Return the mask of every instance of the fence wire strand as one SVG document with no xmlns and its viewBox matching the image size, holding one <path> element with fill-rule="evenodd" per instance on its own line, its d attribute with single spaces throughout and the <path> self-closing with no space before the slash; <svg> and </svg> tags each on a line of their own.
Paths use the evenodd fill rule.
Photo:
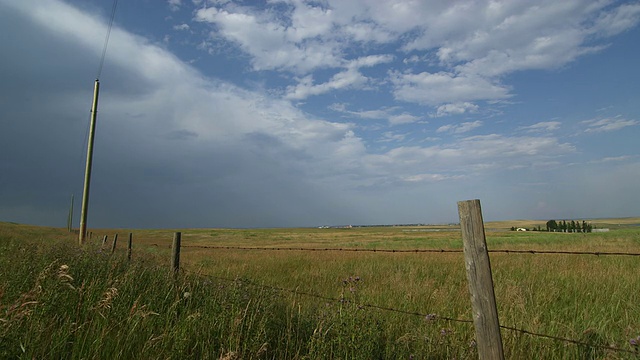
<svg viewBox="0 0 640 360">
<path fill-rule="evenodd" d="M 368 249 L 346 248 L 313 248 L 291 247 L 276 247 L 272 248 L 260 247 L 211 246 L 199 245 L 182 245 L 181 247 L 193 248 L 239 250 L 290 251 L 334 251 L 357 252 L 398 253 L 462 253 L 463 249 L 411 249 L 407 250 L 397 249 Z M 619 348 L 612 346 L 594 344 L 578 340 L 534 332 L 510 326 L 500 325 L 500 328 L 534 337 L 545 338 L 581 346 L 631 354 L 639 354 L 635 351 Z M 640 253 L 608 252 L 553 251 L 549 250 L 519 250 L 498 249 L 494 250 L 486 250 L 490 253 L 539 254 L 589 255 L 602 256 L 608 255 L 613 256 L 640 256 Z M 433 314 L 426 314 L 418 312 L 402 310 L 388 307 L 364 303 L 366 304 L 354 304 L 359 307 L 375 309 L 409 315 L 420 316 L 430 321 L 439 320 L 462 323 L 473 323 L 472 320 L 459 319 Z M 338 302 L 345 301 L 345 298 L 337 298 L 296 290 L 288 289 L 270 285 L 260 284 L 244 279 L 243 281 L 249 285 L 284 292 Z M 233 282 L 239 280 L 186 271 L 194 275 L 226 281 Z"/>
<path fill-rule="evenodd" d="M 289 251 L 315 251 L 319 252 L 324 251 L 359 252 L 398 253 L 462 253 L 463 249 L 371 249 L 349 248 L 315 248 L 293 247 L 247 247 L 225 246 L 188 245 L 182 245 L 182 247 L 193 248 L 215 249 L 236 250 L 244 250 Z"/>
<path fill-rule="evenodd" d="M 348 300 L 344 298 L 336 298 L 303 291 L 289 289 L 271 285 L 261 284 L 245 279 L 238 278 L 234 279 L 221 277 L 205 274 L 188 271 L 183 269 L 183 271 L 197 276 L 226 281 L 231 282 L 241 281 L 252 286 L 283 292 L 287 292 L 296 295 L 307 296 L 329 301 L 340 302 Z M 575 345 L 601 349 L 610 351 L 637 354 L 636 351 L 619 348 L 613 346 L 601 345 L 589 343 L 583 341 L 545 334 L 538 333 L 510 326 L 500 325 L 500 328 L 534 337 L 545 338 L 562 342 L 571 343 Z M 403 310 L 366 303 L 362 304 L 356 303 L 354 305 L 363 308 L 371 308 L 391 312 L 423 317 L 428 321 L 433 321 L 440 320 L 452 322 L 471 324 L 473 320 L 458 319 L 439 315 L 432 313 L 428 314 L 412 311 Z"/>
<path fill-rule="evenodd" d="M 315 248 L 293 247 L 249 247 L 227 246 L 188 245 L 183 245 L 180 247 L 191 248 L 216 249 L 231 250 L 247 250 L 270 251 L 313 251 L 317 252 L 328 251 L 351 252 L 397 253 L 463 253 L 463 249 L 372 249 L 350 248 Z M 640 256 L 640 253 L 620 252 L 597 252 L 575 251 L 535 250 L 499 249 L 487 249 L 488 253 L 525 254 L 549 254 L 572 255 L 618 256 Z"/>
<path fill-rule="evenodd" d="M 611 351 L 629 353 L 634 354 L 638 354 L 638 352 L 631 350 L 623 349 L 611 346 L 594 344 L 585 342 L 578 340 L 566 338 L 550 335 L 532 332 L 530 331 L 513 327 L 500 325 L 500 328 L 507 330 L 524 334 L 535 337 L 541 337 L 563 342 L 572 343 L 576 345 L 602 349 Z"/>
<path fill-rule="evenodd" d="M 245 279 L 233 279 L 198 273 L 188 271 L 184 271 L 194 275 L 231 282 L 234 282 L 240 280 L 252 286 L 284 292 L 291 293 L 295 295 L 300 295 L 317 298 L 330 301 L 339 302 L 350 301 L 346 298 L 335 298 L 308 292 L 284 288 L 276 286 L 261 284 Z M 362 308 L 369 308 L 398 313 L 409 315 L 421 316 L 430 321 L 439 320 L 462 323 L 473 323 L 472 320 L 459 319 L 435 314 L 426 314 L 418 312 L 397 309 L 373 304 L 361 303 L 353 303 L 355 305 Z"/>
<path fill-rule="evenodd" d="M 566 251 L 544 250 L 522 250 L 500 249 L 495 249 L 491 250 L 486 250 L 490 253 L 500 253 L 527 254 L 551 254 L 574 255 L 584 255 L 607 256 L 640 256 L 640 253 L 620 252 L 595 252 L 573 251 Z"/>
</svg>

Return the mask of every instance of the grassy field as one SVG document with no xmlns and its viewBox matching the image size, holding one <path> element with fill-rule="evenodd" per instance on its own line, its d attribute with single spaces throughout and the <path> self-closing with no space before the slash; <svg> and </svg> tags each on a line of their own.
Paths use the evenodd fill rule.
<svg viewBox="0 0 640 360">
<path fill-rule="evenodd" d="M 75 238 L 62 230 L 0 223 L 0 268 L 5 275 L 0 288 L 1 324 L 0 358 L 105 358 L 143 354 L 148 358 L 279 359 L 464 359 L 477 357 L 472 342 L 474 335 L 472 324 L 442 319 L 472 320 L 462 253 L 413 253 L 213 249 L 190 246 L 338 249 L 462 249 L 459 230 L 454 226 L 356 228 L 346 229 L 245 229 L 94 230 L 93 244 L 78 249 Z M 596 345 L 588 347 L 502 329 L 506 358 L 585 359 L 636 359 L 640 357 L 629 341 L 640 335 L 640 257 L 617 256 L 506 254 L 492 252 L 491 257 L 500 324 Z M 591 220 L 598 228 L 611 227 L 611 232 L 579 234 L 504 231 L 512 227 L 545 225 L 535 221 L 491 222 L 486 224 L 488 249 L 550 250 L 640 252 L 640 218 Z M 167 275 L 172 235 L 176 231 L 183 231 L 181 261 L 185 270 L 176 282 Z M 109 235 L 109 246 L 115 232 L 120 236 L 115 256 L 99 250 L 100 236 Z M 134 233 L 133 261 L 129 265 L 124 254 L 128 232 Z M 604 350 L 608 345 L 625 351 Z M 436 314 L 435 319 L 423 315 Z"/>
</svg>

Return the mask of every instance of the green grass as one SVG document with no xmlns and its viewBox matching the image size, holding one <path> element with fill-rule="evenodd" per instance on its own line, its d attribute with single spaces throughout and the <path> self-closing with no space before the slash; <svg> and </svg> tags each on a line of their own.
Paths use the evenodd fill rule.
<svg viewBox="0 0 640 360">
<path fill-rule="evenodd" d="M 140 358 L 283 359 L 456 359 L 476 358 L 473 325 L 378 309 L 369 305 L 457 319 L 472 319 L 463 254 L 278 251 L 183 248 L 181 261 L 186 271 L 174 280 L 168 269 L 172 230 L 134 231 L 134 255 L 131 264 L 125 258 L 126 230 L 120 230 L 118 251 L 112 256 L 100 250 L 94 237 L 93 243 L 79 249 L 76 238 L 61 230 L 2 223 L 0 227 L 0 269 L 4 275 L 0 280 L 0 358 Z M 495 253 L 490 255 L 501 324 L 545 334 L 634 351 L 628 340 L 640 335 L 640 258 Z M 183 245 L 388 249 L 460 249 L 462 245 L 458 231 L 420 232 L 391 227 L 342 229 L 183 229 Z M 640 252 L 640 228 L 625 228 L 607 233 L 575 234 L 487 232 L 489 248 Z M 502 330 L 506 358 L 583 359 L 638 359 L 635 354 L 588 347 Z M 342 302 L 305 295 L 316 294 Z M 103 231 L 111 239 L 115 230 Z"/>
</svg>

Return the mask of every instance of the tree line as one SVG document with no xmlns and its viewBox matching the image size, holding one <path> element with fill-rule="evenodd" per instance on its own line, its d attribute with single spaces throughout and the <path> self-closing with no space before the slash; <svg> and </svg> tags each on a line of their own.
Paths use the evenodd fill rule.
<svg viewBox="0 0 640 360">
<path fill-rule="evenodd" d="M 581 224 L 580 221 L 576 221 L 572 220 L 568 222 L 564 220 L 561 221 L 549 220 L 546 224 L 547 231 L 554 232 L 582 232 L 586 233 L 588 232 L 592 232 L 593 227 L 591 223 L 587 223 L 584 219 Z"/>
<path fill-rule="evenodd" d="M 546 231 L 551 232 L 581 233 L 585 233 L 592 232 L 593 228 L 592 224 L 587 222 L 583 220 L 582 222 L 573 220 L 569 221 L 564 220 L 560 221 L 552 220 L 546 221 Z M 535 225 L 532 230 L 535 231 L 545 231 L 539 224 L 536 228 Z M 517 228 L 516 227 L 512 227 L 511 230 L 516 232 Z"/>
</svg>

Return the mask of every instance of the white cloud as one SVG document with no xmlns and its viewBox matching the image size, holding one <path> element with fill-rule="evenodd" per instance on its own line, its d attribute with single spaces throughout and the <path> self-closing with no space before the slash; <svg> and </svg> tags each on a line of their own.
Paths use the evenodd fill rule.
<svg viewBox="0 0 640 360">
<path fill-rule="evenodd" d="M 405 140 L 407 134 L 403 134 L 392 132 L 385 132 L 382 134 L 382 138 L 378 141 L 383 142 L 399 142 Z"/>
<path fill-rule="evenodd" d="M 375 110 L 352 111 L 347 109 L 348 104 L 342 103 L 335 103 L 331 105 L 330 104 L 329 109 L 338 112 L 355 116 L 359 118 L 370 119 L 385 119 L 389 117 L 390 112 L 396 108 L 386 108 Z"/>
<path fill-rule="evenodd" d="M 385 119 L 389 117 L 390 116 L 387 110 L 383 110 L 376 110 L 354 111 L 342 111 L 344 112 L 365 119 Z"/>
<path fill-rule="evenodd" d="M 173 26 L 174 31 L 175 30 L 182 31 L 186 31 L 190 30 L 190 26 L 187 24 L 183 23 L 183 24 Z"/>
<path fill-rule="evenodd" d="M 421 118 L 410 114 L 408 113 L 404 113 L 397 115 L 393 115 L 389 117 L 389 123 L 392 125 L 406 124 L 415 122 L 420 120 Z"/>
<path fill-rule="evenodd" d="M 578 57 L 590 53 L 599 51 L 604 47 L 579 47 L 580 43 L 584 40 L 583 35 L 575 31 L 568 31 L 548 36 L 542 36 L 534 39 L 530 42 L 519 47 L 510 48 L 503 51 L 490 49 L 484 56 L 475 58 L 456 67 L 457 71 L 464 74 L 475 74 L 490 77 L 495 77 L 517 71 L 556 68 L 572 61 Z"/>
<path fill-rule="evenodd" d="M 525 126 L 519 127 L 519 129 L 528 131 L 529 132 L 550 132 L 556 130 L 560 128 L 561 123 L 556 121 L 551 121 L 549 122 L 540 122 L 529 126 Z"/>
<path fill-rule="evenodd" d="M 478 112 L 479 106 L 468 102 L 464 102 L 460 103 L 447 104 L 438 106 L 436 114 L 431 116 L 440 117 L 452 115 L 459 115 L 467 113 L 473 113 Z"/>
<path fill-rule="evenodd" d="M 460 124 L 450 125 L 445 125 L 438 128 L 436 132 L 439 133 L 444 132 L 448 132 L 458 134 L 469 132 L 483 125 L 483 121 L 475 121 L 471 122 L 465 122 Z"/>
<path fill-rule="evenodd" d="M 334 75 L 329 81 L 319 84 L 315 84 L 311 75 L 306 76 L 298 80 L 298 84 L 294 86 L 288 86 L 286 90 L 285 99 L 294 100 L 302 100 L 310 96 L 323 94 L 335 90 L 354 88 L 357 89 L 363 89 L 371 81 L 358 70 L 363 67 L 372 67 L 383 63 L 387 63 L 393 60 L 393 56 L 389 55 L 372 55 L 359 58 L 349 61 L 345 65 L 345 70 Z"/>
<path fill-rule="evenodd" d="M 343 50 L 351 43 L 389 43 L 399 36 L 386 25 L 387 21 L 379 22 L 371 20 L 368 9 L 378 8 L 378 4 L 332 2 L 323 7 L 300 1 L 276 1 L 271 4 L 286 5 L 290 10 L 273 17 L 274 12 L 261 11 L 256 8 L 231 4 L 223 4 L 197 10 L 195 20 L 210 23 L 215 26 L 215 34 L 237 44 L 251 56 L 254 70 L 285 70 L 300 74 L 305 74 L 320 68 L 343 66 L 347 61 L 343 55 Z M 408 9 L 400 10 L 398 5 L 394 9 L 406 14 Z"/>
<path fill-rule="evenodd" d="M 332 110 L 364 119 L 387 119 L 390 125 L 396 125 L 413 123 L 421 120 L 423 118 L 406 112 L 398 114 L 395 112 L 400 108 L 396 107 L 385 108 L 374 110 L 369 110 L 355 111 L 347 110 L 346 104 L 333 104 L 329 107 Z"/>
<path fill-rule="evenodd" d="M 636 120 L 629 120 L 625 119 L 620 116 L 612 118 L 599 119 L 583 121 L 582 123 L 587 125 L 588 127 L 584 132 L 603 132 L 616 131 L 626 127 L 632 126 L 636 126 L 640 124 L 640 122 Z"/>
<path fill-rule="evenodd" d="M 558 68 L 582 55 L 601 50 L 603 46 L 590 44 L 593 36 L 608 37 L 637 25 L 640 17 L 640 4 L 625 4 L 610 7 L 607 1 L 589 2 L 577 0 L 545 1 L 533 5 L 522 2 L 501 3 L 495 2 L 454 2 L 435 19 L 426 21 L 424 26 L 425 30 L 418 38 L 407 44 L 407 49 L 427 50 L 436 49 L 442 64 L 454 65 L 458 72 L 471 75 L 497 76 L 521 70 Z"/>
<path fill-rule="evenodd" d="M 449 103 L 463 103 L 471 101 L 484 100 L 493 100 L 504 99 L 510 97 L 509 91 L 506 86 L 492 82 L 483 77 L 462 75 L 445 72 L 434 73 L 424 72 L 417 74 L 408 74 L 395 72 L 390 74 L 390 78 L 394 86 L 393 92 L 396 99 L 404 101 L 430 105 L 437 105 Z"/>
<path fill-rule="evenodd" d="M 478 157 L 482 158 L 489 157 L 501 158 L 510 157 L 549 156 L 571 153 L 575 151 L 575 147 L 568 143 L 560 143 L 557 138 L 547 137 L 507 137 L 496 134 L 488 135 L 474 136 L 463 139 L 460 143 L 460 148 L 464 149 L 467 154 L 473 153 L 472 157 Z"/>
<path fill-rule="evenodd" d="M 640 4 L 636 3 L 626 3 L 607 12 L 604 12 L 599 15 L 593 27 L 590 29 L 593 33 L 602 37 L 608 37 L 616 35 L 625 31 L 637 25 L 640 21 Z"/>
<path fill-rule="evenodd" d="M 415 55 L 413 55 L 411 56 L 403 59 L 403 63 L 406 64 L 417 63 L 422 61 L 422 60 L 419 56 Z"/>
<path fill-rule="evenodd" d="M 168 3 L 171 10 L 172 11 L 178 11 L 182 5 L 182 1 L 180 0 L 167 0 L 167 4 Z"/>
<path fill-rule="evenodd" d="M 336 90 L 352 88 L 360 88 L 367 84 L 369 79 L 356 70 L 351 68 L 336 74 L 327 82 L 319 84 L 314 84 L 313 77 L 309 75 L 299 80 L 297 85 L 287 87 L 285 99 L 294 100 L 301 100 L 310 96 L 323 94 L 333 90 Z"/>
<path fill-rule="evenodd" d="M 369 154 L 363 157 L 363 170 L 368 178 L 384 178 L 386 183 L 392 182 L 396 179 L 403 182 L 409 179 L 421 180 L 420 173 L 416 173 L 416 169 L 430 169 L 424 180 L 429 180 L 429 174 L 440 174 L 437 176 L 447 176 L 452 179 L 456 179 L 473 174 L 484 174 L 502 170 L 533 167 L 538 163 L 545 163 L 552 159 L 575 152 L 575 147 L 571 144 L 559 142 L 557 138 L 547 137 L 508 137 L 496 134 L 466 137 L 452 143 L 426 147 L 412 146 L 396 147 L 382 154 Z"/>
<path fill-rule="evenodd" d="M 620 162 L 630 160 L 636 157 L 637 156 L 624 155 L 623 156 L 611 157 L 606 157 L 596 160 L 592 161 L 592 163 L 601 163 Z"/>
<path fill-rule="evenodd" d="M 372 67 L 380 64 L 392 62 L 395 56 L 388 54 L 381 54 L 379 55 L 371 55 L 358 58 L 347 63 L 347 68 L 353 68 Z"/>
<path fill-rule="evenodd" d="M 330 43 L 316 39 L 317 32 L 322 30 L 322 26 L 314 27 L 315 22 L 309 26 L 298 28 L 288 27 L 269 17 L 267 13 L 254 14 L 243 8 L 227 10 L 210 7 L 197 10 L 195 20 L 215 24 L 220 34 L 225 38 L 237 44 L 251 56 L 254 70 L 275 70 L 282 69 L 289 70 L 299 73 L 304 73 L 317 68 L 338 66 L 341 62 L 336 51 Z"/>
<path fill-rule="evenodd" d="M 525 70 L 558 68 L 584 55 L 600 51 L 607 46 L 594 41 L 612 36 L 637 25 L 640 17 L 640 4 L 611 4 L 606 1 L 569 0 L 563 1 L 546 0 L 533 4 L 525 2 L 466 1 L 444 2 L 435 0 L 419 1 L 369 1 L 365 0 L 310 2 L 294 0 L 268 1 L 265 9 L 255 6 L 240 6 L 233 2 L 217 4 L 197 10 L 195 19 L 212 24 L 214 40 L 224 39 L 239 46 L 249 56 L 254 70 L 275 70 L 292 72 L 304 79 L 318 69 L 348 67 L 355 43 L 361 60 L 372 59 L 369 53 L 378 44 L 388 45 L 412 54 L 402 60 L 406 66 L 428 60 L 425 54 L 434 54 L 442 72 L 399 73 L 391 66 L 387 80 L 367 74 L 358 79 L 355 73 L 342 72 L 323 85 L 307 81 L 290 87 L 286 92 L 288 99 L 302 99 L 308 96 L 344 89 L 348 83 L 362 90 L 364 82 L 391 80 L 394 86 L 393 95 L 399 100 L 437 107 L 436 116 L 444 116 L 479 110 L 468 106 L 461 108 L 459 104 L 505 99 L 511 96 L 511 88 L 502 82 L 504 75 Z M 393 59 L 388 57 L 378 63 L 388 63 Z"/>
<path fill-rule="evenodd" d="M 271 3 L 284 3 L 291 9 L 277 18 L 268 11 L 259 12 L 256 8 L 235 6 L 229 4 L 197 10 L 196 19 L 217 25 L 221 35 L 240 44 L 254 59 L 258 68 L 302 68 L 301 64 L 283 64 L 264 53 L 265 47 L 274 52 L 293 50 L 310 50 L 305 44 L 316 42 L 316 48 L 326 50 L 332 61 L 311 66 L 333 66 L 342 49 L 351 41 L 386 43 L 403 38 L 405 50 L 437 50 L 442 63 L 452 63 L 468 70 L 468 74 L 494 75 L 531 68 L 555 68 L 598 48 L 586 45 L 592 35 L 609 37 L 637 25 L 640 15 L 640 4 L 625 4 L 610 6 L 604 1 L 589 3 L 581 0 L 545 1 L 534 5 L 527 3 L 504 3 L 484 1 L 466 1 L 449 3 L 437 1 L 411 2 L 407 1 L 373 2 L 361 0 L 348 2 L 331 0 L 320 6 L 300 1 L 279 1 Z M 297 61 L 302 59 L 293 52 Z M 308 71 L 314 67 L 304 66 Z"/>
<path fill-rule="evenodd" d="M 374 23 L 358 22 L 357 23 L 347 24 L 342 28 L 342 32 L 349 38 L 356 42 L 362 42 L 366 43 L 370 42 L 377 43 L 388 43 L 396 39 L 396 35 Z"/>
</svg>

